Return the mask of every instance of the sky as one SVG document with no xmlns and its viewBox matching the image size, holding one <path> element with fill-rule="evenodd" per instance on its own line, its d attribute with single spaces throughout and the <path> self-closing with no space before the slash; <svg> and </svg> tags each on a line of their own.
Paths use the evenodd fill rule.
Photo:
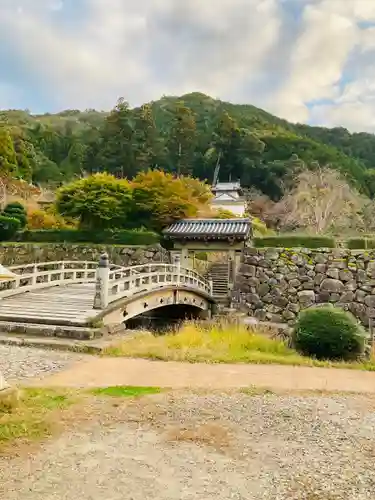
<svg viewBox="0 0 375 500">
<path fill-rule="evenodd" d="M 350 130 L 375 132 L 375 0 L 0 0 L 0 109 L 28 109 L 34 113 L 54 112 L 64 109 L 112 109 L 119 96 L 123 97 L 133 106 L 168 95 L 177 95 L 197 91 L 231 102 L 253 104 L 290 121 L 328 126 L 343 126 Z"/>
</svg>

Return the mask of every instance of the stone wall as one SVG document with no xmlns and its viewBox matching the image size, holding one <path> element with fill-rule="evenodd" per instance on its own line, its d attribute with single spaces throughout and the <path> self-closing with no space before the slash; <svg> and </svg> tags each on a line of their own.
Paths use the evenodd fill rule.
<svg viewBox="0 0 375 500">
<path fill-rule="evenodd" d="M 169 253 L 159 245 L 147 247 L 129 247 L 109 245 L 71 244 L 50 244 L 14 243 L 0 245 L 0 261 L 4 266 L 21 265 L 36 262 L 42 262 L 66 260 L 76 260 L 97 261 L 101 253 L 108 252 L 110 263 L 126 266 L 142 264 L 149 262 L 169 262 Z"/>
<path fill-rule="evenodd" d="M 369 325 L 369 318 L 375 318 L 375 251 L 355 251 L 339 249 L 321 250 L 268 248 L 270 249 L 254 249 L 250 248 L 245 251 L 242 264 L 237 275 L 233 293 L 233 299 L 236 306 L 247 311 L 251 315 L 262 321 L 281 322 L 293 324 L 300 310 L 317 304 L 331 303 L 350 311 L 365 325 Z"/>
</svg>

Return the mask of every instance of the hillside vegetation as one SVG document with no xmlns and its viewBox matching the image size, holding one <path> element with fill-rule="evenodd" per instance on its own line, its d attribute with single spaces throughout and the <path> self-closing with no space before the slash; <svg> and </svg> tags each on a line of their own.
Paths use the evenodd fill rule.
<svg viewBox="0 0 375 500">
<path fill-rule="evenodd" d="M 0 112 L 0 176 L 22 179 L 41 185 L 58 186 L 83 175 L 106 171 L 118 177 L 134 178 L 139 172 L 154 168 L 174 173 L 189 174 L 201 179 L 212 180 L 216 165 L 220 164 L 220 180 L 241 179 L 243 186 L 254 188 L 274 200 L 279 200 L 290 186 L 293 179 L 304 168 L 314 169 L 318 164 L 340 170 L 359 191 L 373 198 L 375 194 L 375 136 L 365 133 L 351 134 L 343 128 L 329 129 L 289 123 L 251 105 L 236 105 L 216 100 L 198 92 L 178 97 L 166 97 L 132 110 L 122 98 L 110 112 L 91 110 L 67 110 L 56 114 L 34 115 L 20 109 Z"/>
</svg>

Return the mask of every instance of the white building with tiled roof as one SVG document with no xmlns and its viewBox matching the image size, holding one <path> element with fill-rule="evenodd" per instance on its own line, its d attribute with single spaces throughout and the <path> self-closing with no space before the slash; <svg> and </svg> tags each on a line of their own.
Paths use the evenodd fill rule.
<svg viewBox="0 0 375 500">
<path fill-rule="evenodd" d="M 212 191 L 214 195 L 212 202 L 212 208 L 215 210 L 221 209 L 230 211 L 235 215 L 239 217 L 244 217 L 246 210 L 246 202 L 239 182 L 219 182 L 212 187 Z"/>
</svg>

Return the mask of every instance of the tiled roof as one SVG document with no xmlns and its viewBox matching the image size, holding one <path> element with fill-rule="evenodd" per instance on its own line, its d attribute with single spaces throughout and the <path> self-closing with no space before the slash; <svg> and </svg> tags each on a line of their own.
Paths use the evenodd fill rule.
<svg viewBox="0 0 375 500">
<path fill-rule="evenodd" d="M 215 184 L 217 185 L 212 186 L 212 191 L 236 191 L 241 189 L 241 187 L 240 182 L 222 182 L 220 183 Z"/>
<path fill-rule="evenodd" d="M 231 238 L 243 241 L 248 238 L 251 232 L 251 223 L 250 219 L 183 219 L 173 224 L 166 229 L 164 233 L 167 238 L 176 239 L 227 239 Z"/>
</svg>

